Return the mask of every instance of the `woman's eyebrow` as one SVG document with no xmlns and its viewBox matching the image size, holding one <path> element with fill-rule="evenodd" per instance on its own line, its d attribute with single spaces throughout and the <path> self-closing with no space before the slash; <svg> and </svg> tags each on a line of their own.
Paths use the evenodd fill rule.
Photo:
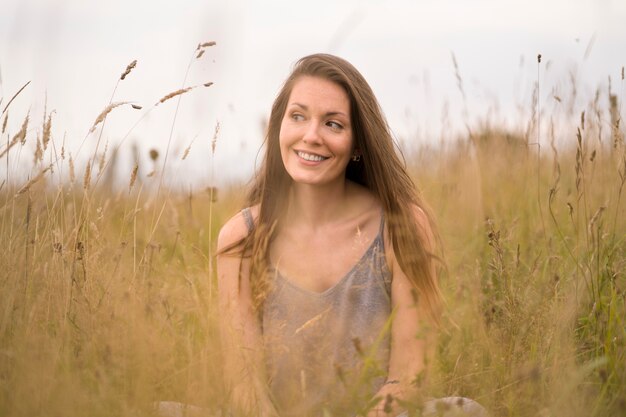
<svg viewBox="0 0 626 417">
<path fill-rule="evenodd" d="M 346 117 L 348 117 L 346 114 L 340 111 L 331 111 L 326 113 L 325 112 L 325 116 L 334 116 L 338 115 Z M 307 111 L 308 110 L 308 106 L 305 105 L 297 102 L 292 102 L 294 103 L 290 103 L 290 105 L 299 107 L 303 110 Z"/>
<path fill-rule="evenodd" d="M 308 106 L 305 105 L 297 102 L 292 102 L 294 103 L 290 103 L 290 105 L 295 106 L 297 106 L 303 109 L 304 110 L 308 110 Z"/>
</svg>

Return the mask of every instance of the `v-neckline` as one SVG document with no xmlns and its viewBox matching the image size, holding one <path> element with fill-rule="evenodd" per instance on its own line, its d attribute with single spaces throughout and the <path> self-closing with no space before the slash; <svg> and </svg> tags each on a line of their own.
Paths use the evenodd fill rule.
<svg viewBox="0 0 626 417">
<path fill-rule="evenodd" d="M 370 254 L 378 242 L 382 237 L 383 223 L 384 219 L 382 216 L 379 231 L 363 254 L 355 264 L 336 282 L 328 288 L 323 291 L 317 291 L 306 288 L 289 279 L 287 276 L 282 274 L 276 266 L 272 265 L 272 269 L 276 276 L 292 287 L 300 291 L 314 296 L 321 297 L 331 293 L 350 277 Z"/>
</svg>

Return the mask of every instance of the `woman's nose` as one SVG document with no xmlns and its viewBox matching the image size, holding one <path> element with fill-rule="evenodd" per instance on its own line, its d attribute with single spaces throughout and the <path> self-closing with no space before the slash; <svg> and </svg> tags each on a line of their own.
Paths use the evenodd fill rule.
<svg viewBox="0 0 626 417">
<path fill-rule="evenodd" d="M 319 132 L 319 123 L 312 120 L 308 125 L 304 134 L 302 138 L 302 141 L 307 144 L 318 144 L 322 141 Z"/>
</svg>

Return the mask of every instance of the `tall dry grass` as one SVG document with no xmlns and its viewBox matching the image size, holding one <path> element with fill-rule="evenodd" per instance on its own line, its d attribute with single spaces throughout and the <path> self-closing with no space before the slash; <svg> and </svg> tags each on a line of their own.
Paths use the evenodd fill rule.
<svg viewBox="0 0 626 417">
<path fill-rule="evenodd" d="M 509 131 L 478 125 L 468 135 L 434 148 L 423 147 L 408 156 L 408 163 L 427 200 L 437 215 L 446 247 L 447 272 L 441 277 L 447 308 L 427 396 L 465 395 L 484 403 L 495 416 L 617 416 L 626 413 L 626 342 L 625 315 L 626 221 L 623 192 L 626 175 L 625 148 L 618 97 L 610 95 L 586 105 L 577 121 L 545 130 L 549 137 L 535 138 L 539 119 L 547 126 L 551 114 L 538 110 L 524 130 Z M 35 174 L 25 184 L 8 177 L 0 186 L 0 282 L 0 416 L 70 416 L 151 415 L 153 400 L 174 400 L 220 410 L 225 405 L 216 317 L 216 289 L 212 257 L 218 227 L 240 207 L 241 189 L 221 190 L 217 200 L 214 188 L 178 193 L 165 186 L 167 153 L 158 167 L 159 154 L 151 154 L 158 175 L 139 175 L 136 164 L 122 190 L 114 188 L 105 175 L 115 168 L 115 158 L 92 155 L 81 174 L 68 151 L 58 142 L 48 114 L 41 123 L 47 139 L 28 137 L 26 126 L 12 136 L 2 128 L 2 157 L 24 148 L 25 140 L 38 141 Z M 104 128 L 107 116 L 116 106 L 114 95 L 94 124 Z M 50 180 L 60 172 L 70 172 L 65 182 Z M 197 60 L 207 46 L 200 45 L 193 55 Z M 186 85 L 168 98 L 181 97 Z M 51 166 L 44 163 L 47 154 L 54 156 Z M 211 142 L 214 154 L 219 125 Z M 121 80 L 135 67 L 129 65 Z M 26 114 L 22 127 L 30 123 Z"/>
</svg>

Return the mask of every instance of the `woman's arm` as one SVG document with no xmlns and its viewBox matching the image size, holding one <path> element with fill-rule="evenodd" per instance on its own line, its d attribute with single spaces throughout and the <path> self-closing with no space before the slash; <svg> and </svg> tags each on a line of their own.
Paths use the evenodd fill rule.
<svg viewBox="0 0 626 417">
<path fill-rule="evenodd" d="M 239 213 L 227 222 L 221 230 L 218 239 L 218 248 L 217 265 L 220 318 L 220 332 L 222 341 L 224 360 L 224 374 L 227 386 L 231 391 L 231 402 L 234 408 L 251 415 L 276 416 L 277 413 L 270 399 L 266 381 L 263 357 L 263 343 L 258 321 L 252 305 L 249 272 L 250 261 L 239 254 L 225 254 L 220 252 L 245 237 L 248 232 L 243 216 Z"/>
<path fill-rule="evenodd" d="M 416 380 L 424 377 L 427 363 L 427 354 L 432 352 L 434 338 L 431 323 L 422 308 L 418 308 L 417 300 L 414 287 L 399 265 L 390 241 L 386 246 L 387 250 L 387 258 L 392 276 L 391 297 L 394 316 L 391 328 L 391 346 L 387 381 L 376 395 L 381 399 L 375 408 L 369 413 L 367 417 L 397 415 L 403 410 L 395 399 L 405 400 L 414 396 L 418 391 Z M 421 209 L 415 208 L 415 217 L 419 229 L 424 232 L 427 252 L 432 252 L 433 243 L 434 239 L 426 216 Z M 434 264 L 431 260 L 431 267 L 434 275 Z M 394 400 L 389 402 L 390 395 Z"/>
</svg>

